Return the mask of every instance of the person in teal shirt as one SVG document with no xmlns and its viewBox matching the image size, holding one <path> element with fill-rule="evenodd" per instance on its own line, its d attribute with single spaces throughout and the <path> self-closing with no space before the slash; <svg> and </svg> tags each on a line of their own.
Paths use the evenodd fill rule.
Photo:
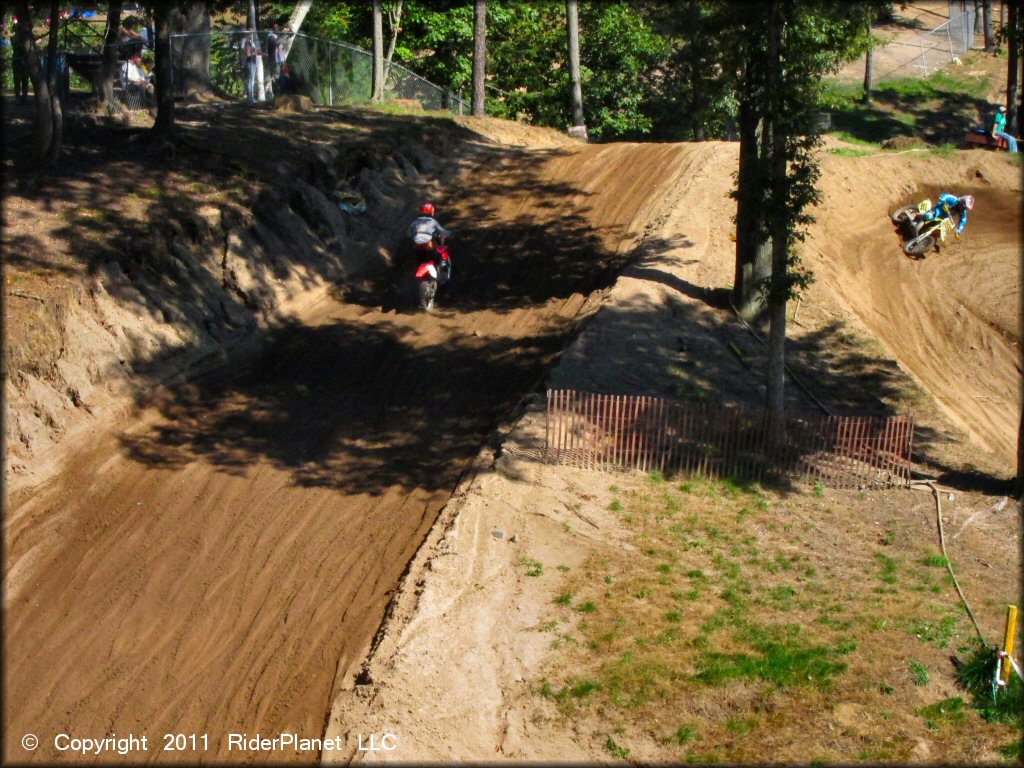
<svg viewBox="0 0 1024 768">
<path fill-rule="evenodd" d="M 1009 151 L 1015 153 L 1018 151 L 1015 137 L 1005 132 L 1006 124 L 1006 106 L 1000 106 L 994 118 L 992 131 L 992 135 L 1003 139 L 1007 142 Z"/>
</svg>

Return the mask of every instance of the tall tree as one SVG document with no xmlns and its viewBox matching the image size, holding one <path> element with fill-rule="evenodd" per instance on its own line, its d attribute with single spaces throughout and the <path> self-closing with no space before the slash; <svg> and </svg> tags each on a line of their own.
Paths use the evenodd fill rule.
<svg viewBox="0 0 1024 768">
<path fill-rule="evenodd" d="M 170 18 L 175 9 L 176 3 L 172 0 L 161 0 L 153 4 L 156 43 L 155 50 L 155 93 L 157 104 L 157 116 L 152 130 L 154 139 L 161 141 L 171 140 L 175 131 L 175 113 L 174 86 L 172 78 L 171 31 Z"/>
<path fill-rule="evenodd" d="M 385 57 L 385 70 L 384 79 L 386 82 L 396 47 L 398 37 L 401 30 L 401 21 L 403 9 L 403 0 L 399 0 L 388 4 L 387 9 L 388 24 L 390 32 L 390 36 Z"/>
<path fill-rule="evenodd" d="M 118 72 L 118 40 L 120 28 L 120 20 L 123 4 L 118 0 L 113 0 L 108 4 L 107 23 L 102 51 L 100 69 L 94 87 L 99 103 L 108 108 L 112 106 L 114 97 L 113 84 Z"/>
<path fill-rule="evenodd" d="M 763 31 L 760 25 L 736 18 L 730 26 L 734 33 L 732 39 L 736 56 L 736 88 L 739 105 L 738 115 L 739 155 L 735 190 L 730 194 L 737 201 L 734 280 L 731 300 L 739 315 L 749 321 L 761 314 L 765 307 L 763 287 L 771 274 L 772 245 L 763 211 L 766 205 L 768 181 L 764 160 L 768 155 L 769 137 L 759 104 L 763 102 L 767 93 L 767 52 L 763 45 Z"/>
<path fill-rule="evenodd" d="M 211 21 L 209 7 L 205 1 L 187 3 L 172 12 L 170 18 L 171 29 L 176 33 L 181 33 L 180 44 L 180 52 L 176 58 L 178 65 L 175 70 L 178 76 L 175 92 L 186 97 L 207 92 L 211 87 L 209 70 L 210 60 L 210 39 Z"/>
<path fill-rule="evenodd" d="M 1021 54 L 1021 48 L 1023 37 L 1021 27 L 1021 15 L 1018 2 L 1010 2 L 1008 8 L 1006 30 L 1006 35 L 1008 50 L 1007 87 L 1007 131 L 1012 134 L 1020 133 L 1018 124 Z"/>
<path fill-rule="evenodd" d="M 372 37 L 372 71 L 371 100 L 375 102 L 383 102 L 384 86 L 383 40 L 383 25 L 381 0 L 373 0 L 372 9 L 373 32 Z"/>
<path fill-rule="evenodd" d="M 824 0 L 773 0 L 768 13 L 739 20 L 735 34 L 744 67 L 742 72 L 740 169 L 737 178 L 737 274 L 742 266 L 764 258 L 766 243 L 770 254 L 770 279 L 761 281 L 760 289 L 767 304 L 770 326 L 767 401 L 770 440 L 776 445 L 784 442 L 784 392 L 786 303 L 808 284 L 811 276 L 800 267 L 796 245 L 804 238 L 804 227 L 814 219 L 805 211 L 819 199 L 815 185 L 819 172 L 813 152 L 821 140 L 814 117 L 821 77 L 857 55 L 864 22 L 857 8 L 834 5 Z"/>
<path fill-rule="evenodd" d="M 766 381 L 769 439 L 779 447 L 785 440 L 784 399 L 786 312 L 788 293 L 785 281 L 789 265 L 789 247 L 792 230 L 792 210 L 785 204 L 789 195 L 787 172 L 790 158 L 787 145 L 790 140 L 792 126 L 783 116 L 787 105 L 783 84 L 783 64 L 781 60 L 781 49 L 784 23 L 780 0 L 773 0 L 770 11 L 766 38 L 768 49 L 766 80 L 768 84 L 766 104 L 771 145 L 769 190 L 769 215 L 768 229 L 771 239 L 771 285 L 768 296 L 768 307 L 770 323 L 768 368 Z"/>
<path fill-rule="evenodd" d="M 984 48 L 986 52 L 991 53 L 995 51 L 995 42 L 992 13 L 992 0 L 983 0 L 982 14 L 983 18 Z"/>
<path fill-rule="evenodd" d="M 863 82 L 863 90 L 862 103 L 868 107 L 871 103 L 871 93 L 873 82 L 873 63 L 874 41 L 872 35 L 870 16 L 865 16 L 865 23 L 866 44 L 865 59 L 865 66 Z"/>
<path fill-rule="evenodd" d="M 472 116 L 481 116 L 485 115 L 485 77 L 487 48 L 486 43 L 486 0 L 475 0 L 474 17 L 473 85 L 471 109 Z"/>
<path fill-rule="evenodd" d="M 18 0 L 16 7 L 18 22 L 16 30 L 16 44 L 25 61 L 35 94 L 35 106 L 33 154 L 42 169 L 50 169 L 56 165 L 61 152 L 63 136 L 63 114 L 59 95 L 57 71 L 57 46 L 59 15 L 59 2 L 52 0 L 49 5 L 49 31 L 47 51 L 48 66 L 44 70 L 36 44 L 32 26 L 32 13 L 28 0 Z"/>
<path fill-rule="evenodd" d="M 572 125 L 570 133 L 585 139 L 587 135 L 583 107 L 580 65 L 579 28 L 577 0 L 566 0 L 566 11 L 571 91 Z"/>
</svg>

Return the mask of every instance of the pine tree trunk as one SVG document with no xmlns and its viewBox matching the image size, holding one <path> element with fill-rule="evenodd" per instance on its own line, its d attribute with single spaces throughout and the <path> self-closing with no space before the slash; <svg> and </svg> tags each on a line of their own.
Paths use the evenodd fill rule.
<svg viewBox="0 0 1024 768">
<path fill-rule="evenodd" d="M 995 45 L 992 14 L 992 0 L 984 0 L 982 10 L 983 16 L 984 50 L 990 53 L 995 50 Z"/>
<path fill-rule="evenodd" d="M 748 99 L 741 99 L 738 120 L 740 139 L 739 165 L 737 180 L 736 244 L 736 262 L 732 295 L 732 302 L 740 316 L 750 322 L 763 312 L 765 306 L 760 289 L 762 282 L 771 275 L 771 240 L 758 213 L 760 200 L 751 196 L 763 197 L 760 148 L 761 134 L 757 118 Z"/>
<path fill-rule="evenodd" d="M 180 39 L 180 64 L 178 68 L 179 80 L 176 84 L 176 92 L 185 97 L 203 93 L 208 93 L 211 89 L 209 70 L 210 58 L 210 37 L 211 21 L 208 7 L 205 2 L 191 2 L 170 15 L 170 28 L 187 35 Z"/>
<path fill-rule="evenodd" d="M 866 29 L 868 36 L 868 46 L 865 55 L 865 67 L 863 85 L 863 92 L 862 103 L 867 106 L 871 104 L 871 93 L 873 77 L 873 41 L 871 38 L 871 23 L 870 18 L 866 20 Z"/>
<path fill-rule="evenodd" d="M 774 116 L 781 115 L 783 107 L 774 96 L 780 93 L 781 67 L 779 56 L 782 22 L 778 0 L 774 0 L 768 24 L 768 59 L 771 108 L 769 112 L 771 156 L 771 176 L 769 184 L 775 214 L 768 223 L 772 239 L 772 288 L 768 298 L 770 326 L 768 371 L 767 376 L 768 442 L 775 449 L 781 448 L 785 443 L 785 398 L 784 394 L 785 374 L 786 294 L 778 285 L 785 283 L 788 269 L 788 218 L 782 214 L 783 204 L 787 189 L 787 161 L 786 152 L 787 136 Z"/>
<path fill-rule="evenodd" d="M 122 2 L 115 0 L 109 3 L 107 18 L 107 29 L 105 35 L 100 68 L 93 86 L 99 104 L 109 109 L 112 105 L 114 96 L 113 91 L 113 85 L 118 69 L 117 48 Z"/>
<path fill-rule="evenodd" d="M 474 23 L 473 86 L 471 113 L 475 116 L 483 116 L 485 112 L 485 78 L 486 56 L 486 0 L 475 0 Z"/>
<path fill-rule="evenodd" d="M 170 37 L 170 17 L 175 5 L 170 2 L 155 3 L 155 35 L 156 39 L 155 62 L 155 93 L 157 104 L 157 116 L 152 130 L 154 137 L 160 140 L 170 139 L 175 131 L 175 108 Z"/>
<path fill-rule="evenodd" d="M 50 26 L 48 44 L 48 56 L 51 64 L 45 74 L 32 31 L 30 6 L 28 0 L 19 0 L 16 6 L 19 21 L 16 34 L 17 44 L 25 61 L 29 77 L 32 82 L 35 96 L 35 115 L 33 139 L 33 154 L 43 170 L 55 167 L 61 151 L 63 130 L 63 118 L 59 96 L 56 60 L 59 17 L 59 5 L 55 0 L 51 2 L 49 10 Z"/>
</svg>

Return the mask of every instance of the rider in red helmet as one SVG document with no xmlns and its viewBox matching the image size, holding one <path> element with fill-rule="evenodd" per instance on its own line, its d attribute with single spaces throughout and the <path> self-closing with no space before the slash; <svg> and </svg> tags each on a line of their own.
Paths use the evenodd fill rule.
<svg viewBox="0 0 1024 768">
<path fill-rule="evenodd" d="M 408 236 L 412 239 L 417 258 L 427 257 L 433 259 L 437 258 L 437 241 L 451 237 L 452 233 L 441 225 L 434 217 L 436 210 L 432 203 L 428 202 L 423 204 L 420 210 L 421 215 L 410 224 L 407 231 Z"/>
</svg>

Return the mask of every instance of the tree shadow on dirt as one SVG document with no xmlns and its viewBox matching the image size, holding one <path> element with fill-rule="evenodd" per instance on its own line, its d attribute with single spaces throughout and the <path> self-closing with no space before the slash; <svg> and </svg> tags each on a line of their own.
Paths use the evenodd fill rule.
<svg viewBox="0 0 1024 768">
<path fill-rule="evenodd" d="M 646 395 L 690 404 L 717 403 L 740 406 L 755 412 L 765 406 L 768 325 L 747 328 L 728 307 L 728 291 L 697 286 L 657 268 L 637 264 L 624 270 L 627 276 L 660 284 L 667 289 L 662 299 L 639 298 L 615 307 L 605 307 L 552 374 L 551 386 L 607 394 Z M 835 321 L 815 331 L 787 340 L 786 410 L 791 416 L 813 419 L 826 413 L 837 416 L 889 417 L 913 412 L 913 401 L 920 394 L 895 361 L 854 335 L 842 322 Z M 942 484 L 962 490 L 997 490 L 1006 486 L 1006 480 L 972 467 L 956 470 L 948 463 L 948 449 L 957 439 L 932 427 L 918 425 L 914 436 L 912 460 L 916 471 L 934 473 Z M 779 477 L 777 485 L 791 488 L 791 481 Z M 672 321 L 664 320 L 667 306 Z M 605 323 L 615 328 L 604 332 Z"/>
<path fill-rule="evenodd" d="M 297 485 L 334 488 L 349 493 L 379 494 L 392 487 L 436 489 L 453 487 L 453 476 L 473 457 L 489 431 L 535 383 L 540 372 L 561 348 L 559 337 L 539 337 L 516 340 L 471 338 L 418 348 L 401 341 L 394 329 L 383 323 L 371 325 L 337 323 L 318 327 L 291 325 L 269 334 L 265 348 L 248 360 L 139 398 L 139 403 L 157 408 L 167 423 L 141 435 L 122 435 L 122 442 L 133 459 L 155 467 L 178 467 L 201 458 L 226 472 L 244 474 L 253 462 L 261 459 L 289 471 Z"/>
<path fill-rule="evenodd" d="M 455 234 L 449 244 L 453 267 L 453 280 L 444 288 L 444 305 L 461 312 L 487 310 L 500 313 L 608 288 L 633 254 L 629 251 L 610 250 L 609 244 L 619 242 L 625 234 L 620 226 L 596 229 L 588 215 L 588 194 L 575 185 L 545 179 L 546 163 L 565 150 L 523 152 L 515 149 L 487 148 L 485 159 L 489 183 L 466 189 L 452 189 L 438 210 L 437 218 Z M 394 265 L 365 290 L 347 292 L 346 300 L 366 306 L 379 306 L 414 273 L 417 260 L 405 241 L 403 226 L 401 236 L 391 238 L 387 245 Z M 522 213 L 510 219 L 504 208 L 512 200 L 523 206 Z M 483 162 L 480 155 L 467 162 Z"/>
</svg>

